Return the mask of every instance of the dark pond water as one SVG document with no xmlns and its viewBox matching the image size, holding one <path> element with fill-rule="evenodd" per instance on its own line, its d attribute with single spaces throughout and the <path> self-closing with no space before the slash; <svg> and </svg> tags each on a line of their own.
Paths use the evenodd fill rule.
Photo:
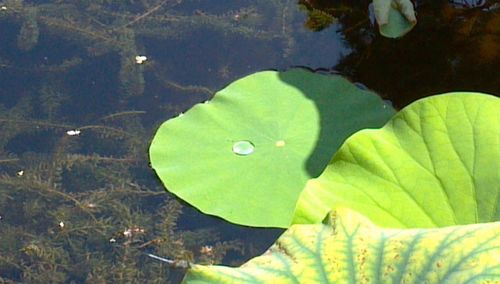
<svg viewBox="0 0 500 284">
<path fill-rule="evenodd" d="M 369 20 L 368 1 L 339 1 L 332 6 L 325 1 L 305 1 L 301 4 L 291 0 L 215 1 L 188 0 L 100 1 L 7 1 L 0 1 L 0 283 L 91 283 L 124 282 L 179 283 L 184 272 L 145 256 L 147 252 L 172 259 L 238 265 L 264 251 L 281 234 L 282 230 L 245 228 L 203 214 L 166 192 L 148 164 L 147 149 L 156 128 L 164 121 L 211 97 L 213 93 L 238 78 L 265 69 L 283 70 L 296 66 L 343 74 L 352 80 L 374 90 L 400 108 L 419 98 L 443 92 L 464 90 L 500 94 L 500 10 L 498 1 L 486 1 L 478 7 L 451 4 L 447 1 L 417 1 L 418 24 L 409 34 L 398 40 L 382 38 Z M 337 17 L 335 23 L 315 33 L 305 26 L 311 26 L 306 7 L 329 11 Z M 136 62 L 135 56 L 147 56 L 142 65 Z"/>
</svg>

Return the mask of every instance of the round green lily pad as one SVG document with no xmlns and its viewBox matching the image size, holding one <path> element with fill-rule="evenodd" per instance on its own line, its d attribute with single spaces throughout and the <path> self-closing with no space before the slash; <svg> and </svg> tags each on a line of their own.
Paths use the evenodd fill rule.
<svg viewBox="0 0 500 284">
<path fill-rule="evenodd" d="M 183 115 L 163 123 L 156 133 L 150 148 L 150 157 L 152 166 L 168 190 L 205 213 L 215 215 L 235 223 L 254 226 L 286 227 L 290 224 L 297 199 L 308 179 L 318 176 L 324 169 L 335 152 L 347 137 L 361 128 L 380 127 L 394 114 L 394 110 L 380 99 L 375 93 L 360 89 L 341 76 L 323 75 L 300 69 L 293 69 L 285 72 L 267 71 L 255 73 L 236 81 L 217 93 L 211 101 L 196 105 Z"/>
</svg>

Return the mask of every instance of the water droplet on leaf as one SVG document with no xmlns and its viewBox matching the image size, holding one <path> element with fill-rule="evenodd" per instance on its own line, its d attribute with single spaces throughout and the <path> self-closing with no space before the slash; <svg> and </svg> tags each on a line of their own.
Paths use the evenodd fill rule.
<svg viewBox="0 0 500 284">
<path fill-rule="evenodd" d="M 232 149 L 233 153 L 244 156 L 251 154 L 254 152 L 254 146 L 252 142 L 246 140 L 242 140 L 234 143 Z"/>
</svg>

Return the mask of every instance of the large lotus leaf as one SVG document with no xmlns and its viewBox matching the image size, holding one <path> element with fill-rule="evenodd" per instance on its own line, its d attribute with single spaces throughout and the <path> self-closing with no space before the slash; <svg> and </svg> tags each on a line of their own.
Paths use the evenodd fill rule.
<svg viewBox="0 0 500 284">
<path fill-rule="evenodd" d="M 409 0 L 373 0 L 374 9 L 374 13 L 379 27 L 379 31 L 383 36 L 391 38 L 398 38 L 409 32 L 415 25 L 417 20 L 416 19 L 414 8 L 412 2 Z"/>
<path fill-rule="evenodd" d="M 345 206 L 353 209 L 368 217 L 378 225 L 390 227 L 438 227 L 500 220 L 500 99 L 493 96 L 476 93 L 449 93 L 423 99 L 413 103 L 399 112 L 381 129 L 360 131 L 349 138 L 339 150 L 321 176 L 308 182 L 298 201 L 294 223 L 319 223 L 329 211 L 337 206 Z"/>
<path fill-rule="evenodd" d="M 248 225 L 286 227 L 290 224 L 297 198 L 309 178 L 319 176 L 326 166 L 334 153 L 347 137 L 361 128 L 382 126 L 395 113 L 375 93 L 359 89 L 343 77 L 317 74 L 301 69 L 296 69 L 285 72 L 266 71 L 256 73 L 236 81 L 217 93 L 210 102 L 197 105 L 183 115 L 165 122 L 156 133 L 150 148 L 150 158 L 153 167 L 167 189 L 205 213 L 216 215 L 235 223 Z"/>
<path fill-rule="evenodd" d="M 265 254 L 250 261 L 238 268 L 232 268 L 221 266 L 209 266 L 193 265 L 184 279 L 184 283 L 409 283 L 498 283 L 500 279 L 500 222 L 427 229 L 383 229 L 376 226 L 363 216 L 350 210 L 338 209 L 326 225 L 321 224 L 295 225 L 285 232 Z"/>
</svg>

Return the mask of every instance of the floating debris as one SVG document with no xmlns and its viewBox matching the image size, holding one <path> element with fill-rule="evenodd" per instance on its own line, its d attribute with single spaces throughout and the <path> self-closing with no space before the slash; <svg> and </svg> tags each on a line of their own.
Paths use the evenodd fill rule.
<svg viewBox="0 0 500 284">
<path fill-rule="evenodd" d="M 280 141 L 276 141 L 275 146 L 278 147 L 284 147 L 285 145 L 285 141 L 283 140 L 278 140 Z"/>
<path fill-rule="evenodd" d="M 135 60 L 137 64 L 142 64 L 147 61 L 147 58 L 148 57 L 139 55 L 135 57 Z"/>
<path fill-rule="evenodd" d="M 67 135 L 72 136 L 78 136 L 81 132 L 81 131 L 76 129 L 74 130 L 69 130 L 65 133 L 67 133 Z"/>
</svg>

